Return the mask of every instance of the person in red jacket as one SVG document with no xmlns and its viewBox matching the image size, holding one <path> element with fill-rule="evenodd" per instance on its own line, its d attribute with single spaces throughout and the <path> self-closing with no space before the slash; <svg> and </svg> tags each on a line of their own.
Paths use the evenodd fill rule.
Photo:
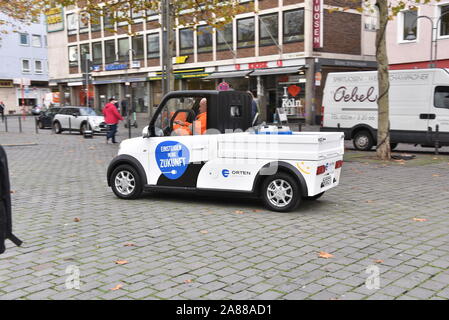
<svg viewBox="0 0 449 320">
<path fill-rule="evenodd" d="M 117 143 L 115 140 L 115 135 L 117 131 L 117 126 L 119 121 L 124 119 L 120 114 L 117 109 L 115 105 L 116 101 L 117 102 L 114 98 L 110 98 L 108 103 L 107 103 L 103 109 L 103 114 L 105 119 L 105 123 L 108 125 L 109 129 L 106 136 L 106 142 L 107 144 L 110 138 L 112 142 L 113 143 Z"/>
</svg>

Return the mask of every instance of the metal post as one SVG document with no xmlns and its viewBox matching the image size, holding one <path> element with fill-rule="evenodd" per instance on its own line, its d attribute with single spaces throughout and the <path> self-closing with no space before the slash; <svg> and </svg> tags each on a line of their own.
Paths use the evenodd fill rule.
<svg viewBox="0 0 449 320">
<path fill-rule="evenodd" d="M 22 127 L 21 118 L 19 115 L 18 119 L 19 123 L 19 132 L 22 133 Z"/>
<path fill-rule="evenodd" d="M 435 136 L 435 155 L 438 155 L 439 153 L 439 126 L 437 123 L 436 127 Z"/>
<path fill-rule="evenodd" d="M 39 133 L 38 130 L 38 121 L 36 117 L 35 120 L 35 133 L 38 134 Z"/>
<path fill-rule="evenodd" d="M 71 119 L 69 116 L 69 132 L 71 135 L 72 132 L 71 123 Z"/>
<path fill-rule="evenodd" d="M 8 126 L 7 122 L 8 118 L 9 117 L 5 116 L 5 132 L 8 132 Z"/>
</svg>

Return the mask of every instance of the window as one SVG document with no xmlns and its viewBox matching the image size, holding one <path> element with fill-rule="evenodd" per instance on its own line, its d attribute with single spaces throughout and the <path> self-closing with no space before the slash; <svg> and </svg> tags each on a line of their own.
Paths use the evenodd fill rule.
<svg viewBox="0 0 449 320">
<path fill-rule="evenodd" d="M 129 48 L 130 50 L 129 39 L 127 38 L 120 38 L 122 39 L 118 39 L 118 49 L 119 61 L 122 62 L 128 62 L 129 60 Z"/>
<path fill-rule="evenodd" d="M 26 33 L 21 33 L 19 34 L 20 44 L 23 45 L 29 45 L 29 35 Z"/>
<path fill-rule="evenodd" d="M 190 129 L 185 129 L 183 130 L 181 126 L 174 124 L 172 128 L 170 126 L 171 120 L 179 120 L 179 121 L 192 123 L 196 116 L 198 112 L 200 100 L 204 97 L 184 97 L 173 97 L 166 101 L 161 111 L 158 115 L 155 122 L 155 130 L 157 136 L 164 136 L 164 132 L 166 136 L 170 136 L 172 129 L 183 131 L 185 135 L 192 134 Z M 186 110 L 191 110 L 194 112 L 189 112 Z"/>
<path fill-rule="evenodd" d="M 90 50 L 89 43 L 84 43 L 86 44 L 80 44 L 80 52 L 81 68 L 83 71 L 86 70 L 86 61 L 86 55 L 89 55 L 90 54 Z M 90 56 L 89 59 L 87 59 L 88 60 L 90 60 Z"/>
<path fill-rule="evenodd" d="M 113 15 L 105 15 L 103 18 L 103 27 L 105 30 L 107 29 L 111 30 L 114 29 L 114 24 L 112 20 L 113 19 Z"/>
<path fill-rule="evenodd" d="M 67 25 L 68 35 L 72 35 L 77 33 L 78 25 L 77 19 L 77 15 L 73 13 L 71 14 L 69 14 L 66 16 L 67 20 Z"/>
<path fill-rule="evenodd" d="M 147 37 L 147 57 L 150 58 L 158 58 L 160 54 L 160 50 L 159 35 L 158 33 L 153 33 L 155 34 L 148 34 Z"/>
<path fill-rule="evenodd" d="M 221 29 L 216 29 L 217 33 L 216 34 L 216 40 L 217 46 L 216 50 L 218 51 L 227 50 L 233 50 L 233 27 L 232 23 L 226 25 Z"/>
<path fill-rule="evenodd" d="M 91 26 L 91 30 L 92 32 L 96 32 L 101 30 L 101 18 L 99 17 L 91 17 L 91 22 L 90 20 Z"/>
<path fill-rule="evenodd" d="M 180 53 L 181 55 L 185 55 L 192 54 L 193 52 L 193 30 L 189 28 L 184 28 L 186 29 L 181 29 L 179 30 L 180 48 Z"/>
<path fill-rule="evenodd" d="M 254 40 L 255 36 L 254 27 L 254 18 L 252 18 L 254 17 L 237 20 L 237 46 L 238 48 L 242 48 L 254 46 Z"/>
<path fill-rule="evenodd" d="M 35 63 L 35 72 L 36 74 L 40 74 L 43 73 L 43 66 L 42 61 L 38 60 L 36 60 Z"/>
<path fill-rule="evenodd" d="M 137 23 L 142 22 L 144 15 L 145 12 L 143 10 L 139 11 L 136 12 L 136 11 L 132 9 L 131 12 L 131 18 L 132 18 L 134 23 Z"/>
<path fill-rule="evenodd" d="M 434 101 L 434 106 L 437 108 L 444 108 L 449 109 L 449 86 L 438 86 L 435 88 Z"/>
<path fill-rule="evenodd" d="M 127 19 L 130 15 L 130 13 L 129 12 L 127 17 L 125 17 L 125 12 L 123 11 L 117 11 L 117 17 L 119 20 L 118 22 L 117 20 L 117 25 L 120 26 L 124 26 L 128 25 L 128 21 L 124 20 L 126 21 L 120 21 L 120 19 Z"/>
<path fill-rule="evenodd" d="M 133 55 L 133 59 L 139 60 L 144 58 L 144 46 L 143 35 L 137 35 L 139 36 L 134 36 L 132 39 L 132 49 L 134 50 Z"/>
<path fill-rule="evenodd" d="M 26 59 L 23 59 L 22 62 L 22 72 L 25 73 L 29 73 L 30 71 L 30 60 Z"/>
<path fill-rule="evenodd" d="M 441 19 L 440 26 L 440 36 L 449 36 L 449 5 L 444 5 L 440 6 L 440 13 Z"/>
<path fill-rule="evenodd" d="M 285 43 L 303 41 L 304 39 L 304 8 L 299 10 L 284 11 L 283 22 L 283 42 Z"/>
<path fill-rule="evenodd" d="M 199 26 L 197 29 L 197 49 L 199 53 L 207 52 L 211 52 L 213 48 L 212 45 L 212 35 L 211 30 L 212 30 L 210 26 Z"/>
<path fill-rule="evenodd" d="M 68 49 L 69 61 L 69 65 L 70 67 L 74 66 L 78 66 L 78 47 L 76 46 L 69 46 Z"/>
<path fill-rule="evenodd" d="M 114 62 L 116 58 L 115 44 L 115 40 L 109 40 L 104 42 L 105 48 L 105 60 L 106 64 L 109 64 Z"/>
<path fill-rule="evenodd" d="M 158 14 L 157 11 L 148 9 L 146 12 L 147 21 L 148 20 L 150 20 L 158 18 Z"/>
<path fill-rule="evenodd" d="M 406 11 L 402 12 L 403 28 L 402 41 L 407 40 L 408 35 L 409 36 L 413 36 L 417 37 L 417 22 L 416 24 L 417 18 L 417 11 L 415 10 L 409 10 L 411 11 Z"/>
<path fill-rule="evenodd" d="M 85 12 L 81 12 L 79 18 L 79 31 L 80 33 L 84 33 L 88 32 L 89 24 L 89 17 L 87 13 Z"/>
<path fill-rule="evenodd" d="M 32 46 L 35 47 L 42 47 L 42 45 L 41 36 L 39 35 L 32 35 Z"/>
<path fill-rule="evenodd" d="M 259 17 L 259 46 L 268 45 L 273 45 L 278 44 L 278 14 L 277 13 L 273 14 L 264 15 Z"/>
<path fill-rule="evenodd" d="M 103 54 L 102 53 L 102 42 L 96 42 L 92 43 L 92 60 L 94 65 L 100 65 L 103 63 L 102 58 Z"/>
</svg>

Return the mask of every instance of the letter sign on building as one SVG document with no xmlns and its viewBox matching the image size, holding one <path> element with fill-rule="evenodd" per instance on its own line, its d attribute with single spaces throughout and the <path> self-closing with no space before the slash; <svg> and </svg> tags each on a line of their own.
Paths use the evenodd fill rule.
<svg viewBox="0 0 449 320">
<path fill-rule="evenodd" d="M 322 48 L 323 46 L 323 24 L 322 20 L 323 14 L 323 0 L 313 0 L 313 11 L 312 9 L 313 15 L 313 48 Z"/>
</svg>

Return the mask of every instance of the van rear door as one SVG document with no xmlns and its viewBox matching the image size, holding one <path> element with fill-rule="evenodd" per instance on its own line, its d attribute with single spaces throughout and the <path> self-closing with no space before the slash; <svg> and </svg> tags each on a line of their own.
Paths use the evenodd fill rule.
<svg viewBox="0 0 449 320">
<path fill-rule="evenodd" d="M 449 84 L 447 85 L 435 85 L 433 93 L 434 94 L 430 114 L 432 118 L 429 121 L 429 127 L 431 127 L 433 132 L 435 132 L 438 124 L 438 129 L 441 134 L 440 134 L 438 139 L 445 144 L 449 144 Z M 433 137 L 432 145 L 435 140 L 435 136 Z"/>
</svg>

